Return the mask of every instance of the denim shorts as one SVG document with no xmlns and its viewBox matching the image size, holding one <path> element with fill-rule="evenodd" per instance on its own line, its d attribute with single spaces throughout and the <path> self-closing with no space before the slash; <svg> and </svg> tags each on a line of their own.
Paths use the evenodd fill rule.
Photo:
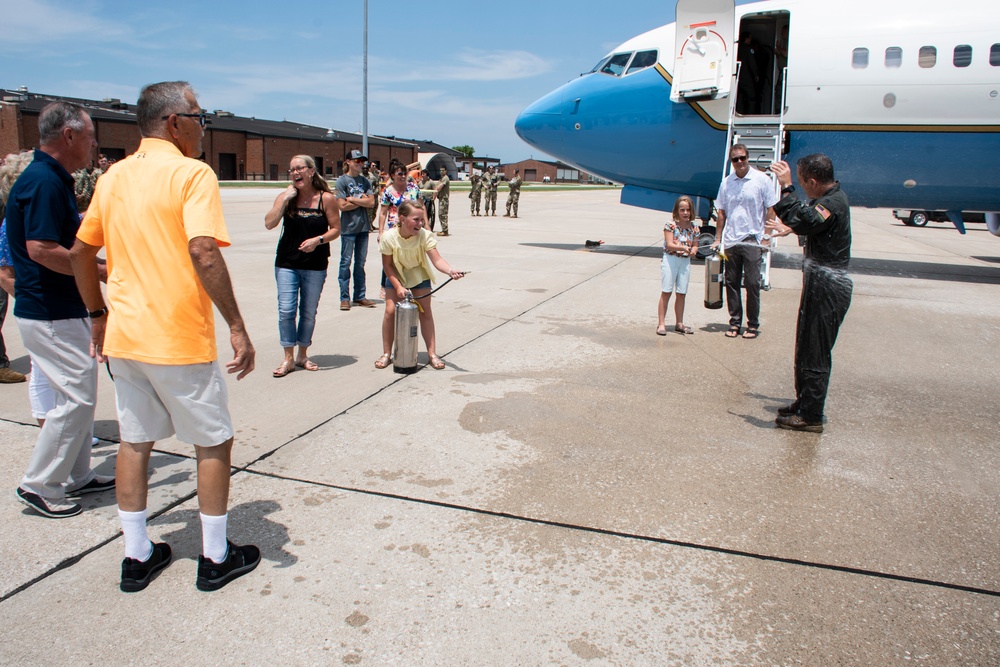
<svg viewBox="0 0 1000 667">
<path fill-rule="evenodd" d="M 430 289 L 431 285 L 431 281 L 429 279 L 424 281 L 413 287 L 406 288 L 410 290 L 425 289 Z M 384 287 L 387 289 L 394 289 L 388 276 L 385 281 Z"/>
</svg>

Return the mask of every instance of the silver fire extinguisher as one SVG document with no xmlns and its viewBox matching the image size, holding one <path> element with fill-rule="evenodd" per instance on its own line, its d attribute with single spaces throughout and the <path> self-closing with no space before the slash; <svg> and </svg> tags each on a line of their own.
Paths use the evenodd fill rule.
<svg viewBox="0 0 1000 667">
<path fill-rule="evenodd" d="M 724 283 L 723 264 L 723 260 L 720 252 L 714 252 L 705 258 L 705 291 L 704 304 L 707 309 L 721 309 L 723 306 L 723 289 Z"/>
<path fill-rule="evenodd" d="M 393 372 L 404 374 L 411 374 L 417 372 L 417 360 L 419 308 L 412 298 L 412 293 L 407 290 L 406 299 L 396 304 L 395 315 L 395 351 L 393 357 Z"/>
</svg>

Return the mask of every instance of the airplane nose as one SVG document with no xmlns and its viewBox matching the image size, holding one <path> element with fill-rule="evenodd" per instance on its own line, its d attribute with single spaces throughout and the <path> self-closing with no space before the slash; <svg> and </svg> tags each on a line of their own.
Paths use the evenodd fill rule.
<svg viewBox="0 0 1000 667">
<path fill-rule="evenodd" d="M 562 145 L 563 135 L 561 124 L 561 118 L 563 110 L 563 91 L 561 88 L 550 93 L 531 104 L 520 113 L 514 124 L 515 130 L 522 140 L 546 153 L 559 153 Z"/>
</svg>

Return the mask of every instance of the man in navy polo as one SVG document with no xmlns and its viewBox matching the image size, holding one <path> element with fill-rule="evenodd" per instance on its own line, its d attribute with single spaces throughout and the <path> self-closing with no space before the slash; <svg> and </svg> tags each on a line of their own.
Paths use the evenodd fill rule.
<svg viewBox="0 0 1000 667">
<path fill-rule="evenodd" d="M 93 122 L 83 108 L 63 101 L 46 105 L 39 117 L 40 149 L 14 185 L 7 201 L 7 230 L 16 277 L 14 315 L 32 363 L 32 372 L 43 373 L 55 394 L 55 408 L 47 413 L 26 472 L 15 494 L 19 501 L 46 517 L 63 518 L 80 514 L 81 506 L 66 498 L 114 488 L 114 477 L 97 477 L 90 466 L 92 441 L 91 434 L 97 395 L 97 366 L 90 354 L 90 326 L 87 311 L 77 289 L 69 256 L 80 222 L 75 202 L 73 172 L 86 166 L 96 145 Z M 95 312 L 90 317 L 103 317 L 107 312 Z M 106 270 L 102 265 L 101 274 L 106 277 Z"/>
</svg>

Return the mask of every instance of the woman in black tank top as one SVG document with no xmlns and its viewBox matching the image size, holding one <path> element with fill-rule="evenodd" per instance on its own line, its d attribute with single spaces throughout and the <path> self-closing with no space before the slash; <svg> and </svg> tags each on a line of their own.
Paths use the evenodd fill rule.
<svg viewBox="0 0 1000 667">
<path fill-rule="evenodd" d="M 299 155 L 291 158 L 289 173 L 292 184 L 276 198 L 273 207 L 265 216 L 265 228 L 274 229 L 281 221 L 282 227 L 276 253 L 275 272 L 278 295 L 279 340 L 284 352 L 284 360 L 273 372 L 273 377 L 283 377 L 298 367 L 312 371 L 318 370 L 318 366 L 308 358 L 307 349 L 311 345 L 318 305 L 326 277 L 330 254 L 329 243 L 340 236 L 340 215 L 333 194 L 326 180 L 317 172 L 315 162 L 311 156 Z"/>
</svg>

